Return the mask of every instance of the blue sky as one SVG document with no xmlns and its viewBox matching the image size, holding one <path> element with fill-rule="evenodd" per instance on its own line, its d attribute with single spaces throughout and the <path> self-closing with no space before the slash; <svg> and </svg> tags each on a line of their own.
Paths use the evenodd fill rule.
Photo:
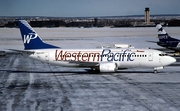
<svg viewBox="0 0 180 111">
<path fill-rule="evenodd" d="M 44 16 L 65 17 L 81 17 L 102 16 L 114 16 L 133 15 L 143 15 L 145 7 L 149 7 L 150 9 L 150 14 L 180 14 L 180 0 L 0 0 L 0 16 Z"/>
</svg>

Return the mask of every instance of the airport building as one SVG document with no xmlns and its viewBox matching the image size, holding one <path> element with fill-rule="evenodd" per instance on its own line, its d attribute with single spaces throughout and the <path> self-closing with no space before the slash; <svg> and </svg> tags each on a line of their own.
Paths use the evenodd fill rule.
<svg viewBox="0 0 180 111">
<path fill-rule="evenodd" d="M 150 12 L 149 8 L 145 8 L 145 21 L 146 23 L 150 23 Z"/>
</svg>

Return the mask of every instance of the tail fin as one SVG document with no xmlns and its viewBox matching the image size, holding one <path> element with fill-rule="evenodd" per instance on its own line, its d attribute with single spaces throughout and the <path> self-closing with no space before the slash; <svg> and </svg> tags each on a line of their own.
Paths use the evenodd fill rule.
<svg viewBox="0 0 180 111">
<path fill-rule="evenodd" d="M 169 47 L 176 47 L 178 44 L 180 40 L 179 40 L 168 35 L 168 34 L 163 28 L 161 24 L 157 24 L 156 27 L 158 31 L 159 44 L 158 42 L 158 44 L 162 46 Z"/>
<path fill-rule="evenodd" d="M 59 47 L 48 44 L 43 42 L 42 40 L 38 35 L 28 23 L 27 21 L 23 20 L 19 20 L 18 23 L 22 37 L 22 38 L 24 45 L 24 49 L 30 50 L 31 49 L 46 49 L 55 48 L 59 48 Z"/>
<path fill-rule="evenodd" d="M 168 40 L 170 36 L 168 34 L 163 28 L 161 24 L 157 24 L 156 27 L 157 28 L 159 41 Z"/>
</svg>

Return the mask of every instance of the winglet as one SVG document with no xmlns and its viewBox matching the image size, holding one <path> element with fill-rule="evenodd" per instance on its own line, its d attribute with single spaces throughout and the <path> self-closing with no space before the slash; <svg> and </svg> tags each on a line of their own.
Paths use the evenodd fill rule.
<svg viewBox="0 0 180 111">
<path fill-rule="evenodd" d="M 34 30 L 29 24 L 26 20 L 19 20 L 18 23 L 20 30 L 22 38 L 24 45 L 24 49 L 28 50 L 33 49 L 46 49 L 55 48 L 59 48 L 61 47 L 54 46 L 43 42 L 42 40 Z"/>
</svg>

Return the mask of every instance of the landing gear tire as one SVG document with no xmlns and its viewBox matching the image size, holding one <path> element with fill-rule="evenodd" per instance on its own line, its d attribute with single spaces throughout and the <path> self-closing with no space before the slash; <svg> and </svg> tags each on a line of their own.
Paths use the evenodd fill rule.
<svg viewBox="0 0 180 111">
<path fill-rule="evenodd" d="M 89 71 L 90 74 L 100 73 L 100 70 L 99 70 L 95 68 L 91 68 Z"/>
<path fill-rule="evenodd" d="M 158 71 L 156 70 L 154 70 L 155 75 Z"/>
</svg>

